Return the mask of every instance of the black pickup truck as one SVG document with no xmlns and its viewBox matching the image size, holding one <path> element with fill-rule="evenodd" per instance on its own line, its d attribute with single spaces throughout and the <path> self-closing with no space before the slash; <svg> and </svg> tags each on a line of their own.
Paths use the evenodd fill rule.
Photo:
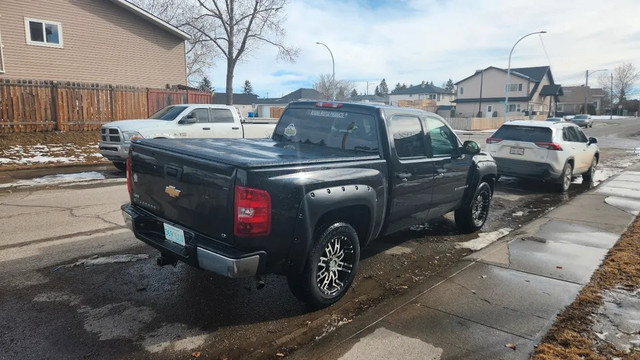
<svg viewBox="0 0 640 360">
<path fill-rule="evenodd" d="M 286 107 L 270 139 L 143 139 L 132 142 L 127 163 L 127 183 L 131 202 L 122 206 L 125 221 L 139 239 L 160 250 L 159 265 L 174 264 L 178 261 L 228 277 L 248 277 L 272 272 L 287 276 L 289 287 L 297 297 L 317 307 L 327 306 L 339 300 L 351 285 L 359 263 L 360 249 L 377 237 L 415 225 L 454 211 L 456 223 L 462 230 L 471 232 L 480 229 L 486 221 L 496 179 L 496 166 L 491 156 L 480 152 L 478 144 L 471 141 L 461 142 L 442 118 L 432 113 L 406 108 L 333 102 L 295 102 Z"/>
</svg>

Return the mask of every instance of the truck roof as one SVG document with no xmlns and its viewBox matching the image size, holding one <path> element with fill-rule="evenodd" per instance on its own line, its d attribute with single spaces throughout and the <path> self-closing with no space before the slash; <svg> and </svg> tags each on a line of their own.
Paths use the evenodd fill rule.
<svg viewBox="0 0 640 360">
<path fill-rule="evenodd" d="M 335 101 L 297 101 L 289 104 L 289 107 L 303 107 L 301 108 L 315 107 L 331 109 L 356 109 L 369 110 L 369 111 L 377 109 L 383 110 L 390 110 L 394 111 L 401 110 L 407 112 L 411 112 L 419 114 L 434 114 L 434 113 L 418 109 L 378 104 L 366 103 L 359 103 Z"/>
</svg>

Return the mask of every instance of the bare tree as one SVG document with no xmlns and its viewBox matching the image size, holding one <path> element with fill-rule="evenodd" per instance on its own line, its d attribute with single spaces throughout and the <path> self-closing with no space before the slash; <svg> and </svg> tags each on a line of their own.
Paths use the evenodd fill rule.
<svg viewBox="0 0 640 360">
<path fill-rule="evenodd" d="M 318 79 L 313 86 L 314 89 L 322 94 L 324 100 L 332 100 L 335 93 L 335 99 L 341 101 L 347 100 L 350 96 L 352 91 L 355 87 L 353 83 L 347 80 L 334 80 L 331 74 L 321 74 Z"/>
<path fill-rule="evenodd" d="M 285 19 L 284 8 L 288 0 L 197 0 L 198 10 L 193 15 L 188 25 L 202 34 L 205 39 L 214 45 L 225 58 L 227 63 L 226 78 L 227 104 L 233 104 L 233 78 L 236 65 L 246 54 L 255 49 L 263 42 L 274 46 L 279 50 L 278 57 L 283 60 L 293 62 L 298 57 L 299 49 L 290 47 L 284 44 L 285 31 L 282 25 Z"/>
<path fill-rule="evenodd" d="M 206 71 L 212 67 L 215 50 L 212 43 L 197 29 L 189 24 L 192 20 L 192 14 L 198 10 L 198 3 L 180 0 L 130 0 L 133 4 L 138 6 L 157 17 L 187 33 L 192 38 L 187 41 L 185 48 L 186 56 L 186 72 L 188 85 L 197 86 L 200 78 L 206 76 Z"/>
<path fill-rule="evenodd" d="M 626 63 L 616 67 L 613 71 L 613 81 L 611 81 L 611 74 L 601 74 L 598 78 L 599 85 L 607 92 L 608 101 L 619 104 L 626 100 L 626 97 L 635 94 L 634 87 L 635 83 L 640 79 L 640 71 L 638 71 L 632 63 Z M 612 93 L 613 99 L 610 98 Z"/>
</svg>

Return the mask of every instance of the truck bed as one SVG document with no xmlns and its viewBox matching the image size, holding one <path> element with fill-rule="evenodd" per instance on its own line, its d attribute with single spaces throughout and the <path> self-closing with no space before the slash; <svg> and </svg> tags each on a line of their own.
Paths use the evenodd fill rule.
<svg viewBox="0 0 640 360">
<path fill-rule="evenodd" d="M 144 148 L 163 150 L 175 155 L 183 155 L 189 158 L 194 158 L 222 163 L 227 165 L 249 169 L 253 168 L 275 166 L 326 163 L 332 163 L 346 161 L 379 159 L 380 155 L 376 153 L 365 152 L 343 151 L 338 149 L 313 145 L 276 142 L 270 139 L 143 139 L 135 142 L 133 146 L 137 149 Z"/>
</svg>

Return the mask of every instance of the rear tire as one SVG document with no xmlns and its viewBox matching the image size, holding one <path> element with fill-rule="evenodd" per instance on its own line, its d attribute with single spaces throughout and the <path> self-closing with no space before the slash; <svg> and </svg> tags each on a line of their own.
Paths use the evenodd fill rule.
<svg viewBox="0 0 640 360">
<path fill-rule="evenodd" d="M 122 172 L 126 171 L 126 163 L 122 162 L 115 162 L 114 160 L 113 164 L 115 168 Z"/>
<path fill-rule="evenodd" d="M 596 168 L 598 162 L 596 157 L 595 156 L 592 160 L 591 166 L 588 170 L 587 172 L 582 175 L 584 181 L 588 181 L 589 182 L 593 180 L 595 174 Z"/>
<path fill-rule="evenodd" d="M 558 188 L 560 192 L 567 192 L 571 184 L 571 182 L 573 178 L 573 173 L 572 175 L 573 166 L 568 161 L 564 166 L 560 179 L 559 187 Z"/>
<path fill-rule="evenodd" d="M 329 306 L 338 301 L 345 295 L 354 280 L 358 265 L 360 253 L 359 238 L 354 228 L 349 224 L 342 222 L 338 222 L 321 228 L 316 237 L 315 242 L 308 256 L 304 270 L 302 274 L 288 276 L 288 284 L 290 289 L 295 296 L 315 308 L 323 308 Z"/>
<path fill-rule="evenodd" d="M 478 186 L 469 204 L 464 206 L 459 209 L 455 210 L 455 221 L 458 228 L 465 232 L 475 232 L 482 228 L 488 217 L 492 195 L 491 188 L 487 182 L 481 182 Z"/>
</svg>

